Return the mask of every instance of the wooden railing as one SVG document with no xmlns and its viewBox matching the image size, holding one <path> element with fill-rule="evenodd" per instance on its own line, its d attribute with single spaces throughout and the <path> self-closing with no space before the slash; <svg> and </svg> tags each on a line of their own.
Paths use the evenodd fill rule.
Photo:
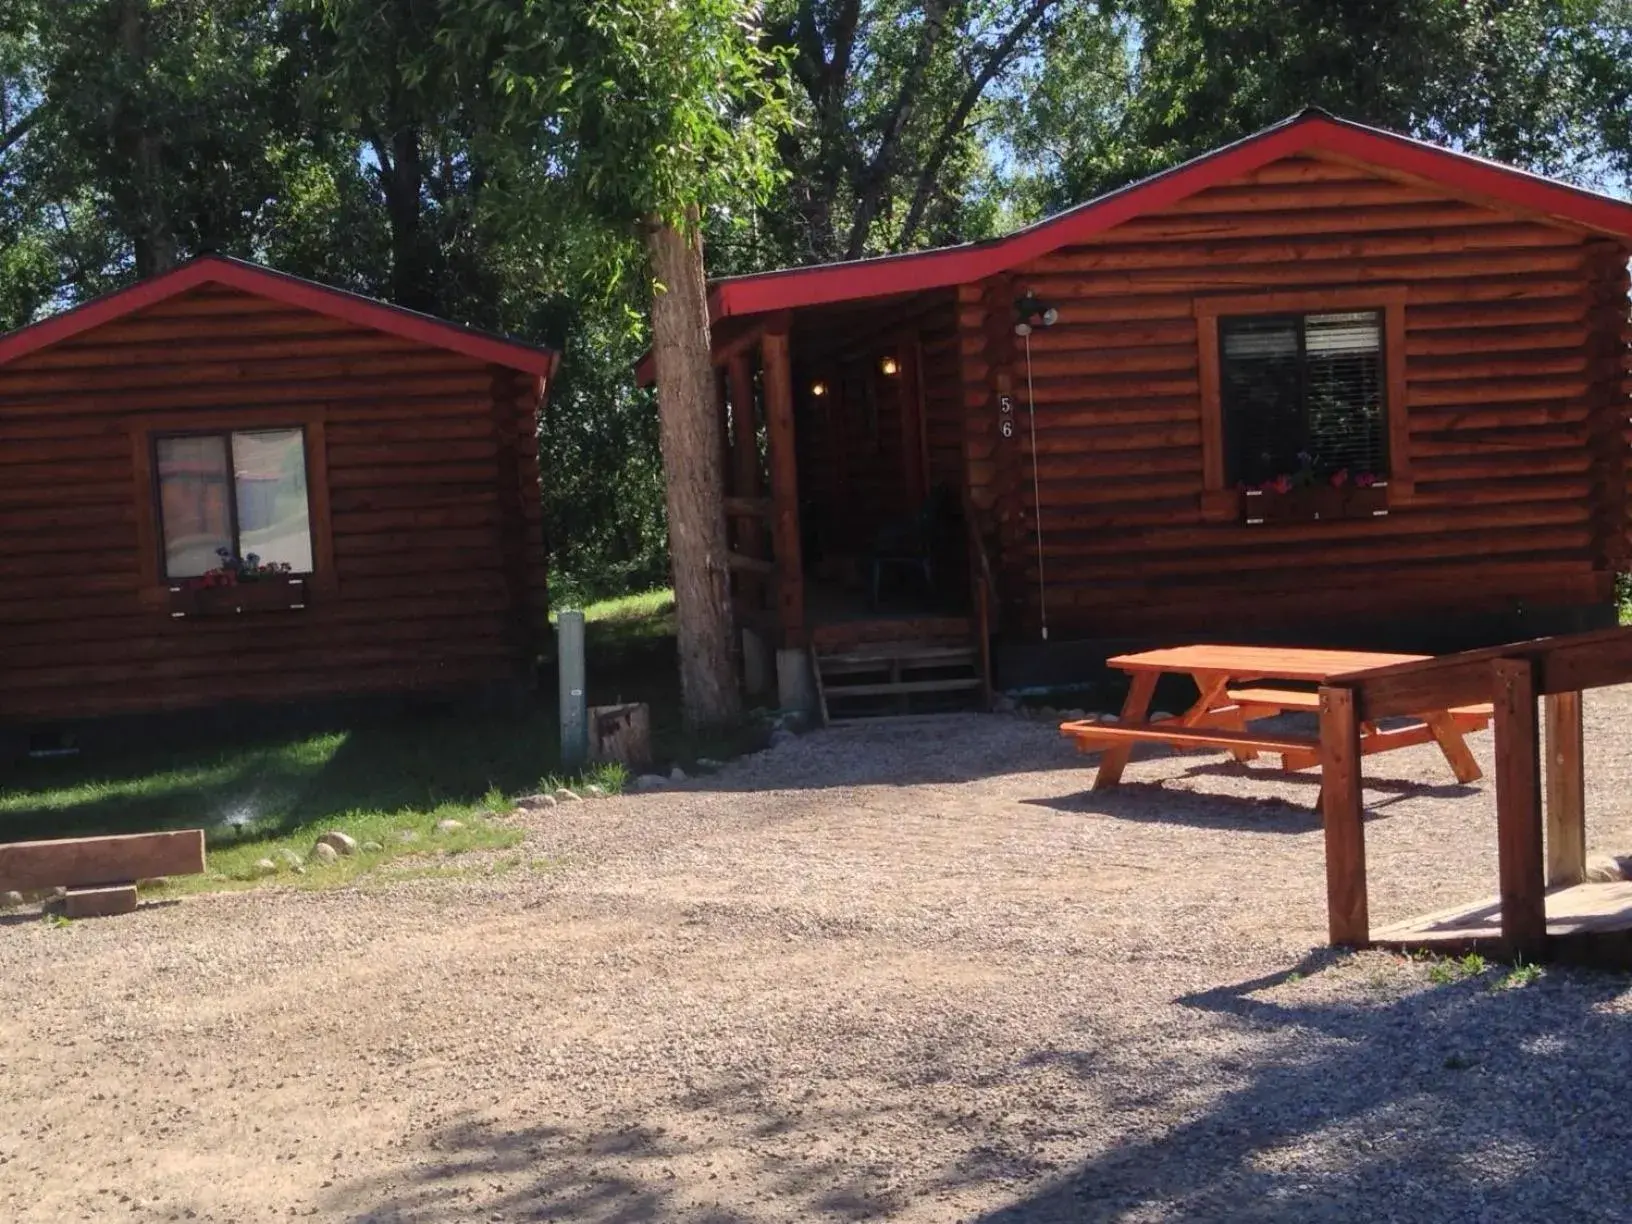
<svg viewBox="0 0 1632 1224">
<path fill-rule="evenodd" d="M 995 584 L 988 554 L 973 512 L 973 507 L 965 500 L 964 515 L 972 564 L 973 596 L 984 702 L 989 709 L 993 696 L 991 657 L 991 601 L 995 592 Z"/>
<path fill-rule="evenodd" d="M 1336 677 L 1321 688 L 1321 757 L 1330 939 L 1335 944 L 1363 946 L 1370 941 L 1363 814 L 1360 741 L 1363 723 L 1424 710 L 1490 702 L 1494 705 L 1498 860 L 1502 941 L 1513 954 L 1537 958 L 1547 951 L 1545 891 L 1581 882 L 1585 866 L 1582 690 L 1632 682 L 1632 627 L 1515 643 Z M 1536 699 L 1543 699 L 1549 746 L 1544 769 Z M 1542 795 L 1544 779 L 1547 798 L 1544 835 Z"/>
<path fill-rule="evenodd" d="M 775 588 L 777 568 L 770 543 L 772 533 L 767 528 L 774 507 L 770 498 L 730 496 L 723 498 L 723 509 L 728 520 L 748 520 L 756 526 L 738 536 L 738 543 L 753 547 L 753 554 L 734 549 L 726 553 L 726 564 L 731 573 L 750 576 L 732 602 L 737 621 L 762 633 L 771 633 L 775 626 Z"/>
</svg>

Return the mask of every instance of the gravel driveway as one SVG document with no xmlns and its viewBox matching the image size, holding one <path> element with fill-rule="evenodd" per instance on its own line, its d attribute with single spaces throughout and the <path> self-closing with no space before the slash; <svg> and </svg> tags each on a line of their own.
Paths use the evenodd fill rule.
<svg viewBox="0 0 1632 1224">
<path fill-rule="evenodd" d="M 153 906 L 127 918 L 50 928 L 31 915 L 0 919 L 0 1220 L 692 1221 L 1293 1221 L 1632 1220 L 1632 990 L 1626 977 L 1555 972 L 1516 988 L 1496 969 L 1468 979 L 1381 954 L 1325 955 L 1322 862 L 1313 777 L 1274 781 L 1205 754 L 1136 760 L 1120 793 L 1090 794 L 1091 771 L 1047 725 L 972 715 L 931 725 L 814 734 L 682 788 L 537 812 L 513 870 L 316 893 L 271 889 Z M 1487 786 L 1456 787 L 1434 748 L 1374 758 L 1368 832 L 1376 922 L 1485 895 L 1495 884 L 1493 799 Z M 1632 690 L 1589 696 L 1589 838 L 1595 850 L 1632 850 Z M 1471 738 L 1488 769 L 1489 732 Z"/>
</svg>

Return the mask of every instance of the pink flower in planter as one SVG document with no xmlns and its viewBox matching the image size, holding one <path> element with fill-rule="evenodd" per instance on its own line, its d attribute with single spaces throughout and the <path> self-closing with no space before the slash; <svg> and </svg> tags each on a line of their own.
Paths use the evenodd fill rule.
<svg viewBox="0 0 1632 1224">
<path fill-rule="evenodd" d="M 1357 487 L 1368 488 L 1376 484 L 1377 480 L 1376 476 L 1371 473 L 1367 472 L 1359 474 L 1355 477 L 1354 482 Z"/>
</svg>

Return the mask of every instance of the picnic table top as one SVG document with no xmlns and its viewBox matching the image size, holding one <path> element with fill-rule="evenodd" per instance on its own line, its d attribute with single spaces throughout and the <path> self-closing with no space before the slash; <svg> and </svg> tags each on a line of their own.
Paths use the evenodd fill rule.
<svg viewBox="0 0 1632 1224">
<path fill-rule="evenodd" d="M 1409 654 L 1293 648 L 1266 646 L 1190 645 L 1142 652 L 1109 658 L 1108 665 L 1127 672 L 1223 673 L 1237 679 L 1268 678 L 1301 681 L 1324 681 L 1332 677 L 1376 668 L 1425 660 L 1433 656 Z"/>
</svg>

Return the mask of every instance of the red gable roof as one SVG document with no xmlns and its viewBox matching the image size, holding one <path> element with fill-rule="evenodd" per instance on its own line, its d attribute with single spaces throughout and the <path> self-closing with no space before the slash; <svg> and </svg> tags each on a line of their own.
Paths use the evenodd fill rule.
<svg viewBox="0 0 1632 1224">
<path fill-rule="evenodd" d="M 1632 203 L 1587 191 L 1490 161 L 1311 110 L 1174 168 L 1112 192 L 1000 238 L 912 253 L 723 278 L 711 283 L 710 302 L 713 320 L 974 282 L 1026 262 L 1288 156 L 1325 152 L 1436 182 L 1449 189 L 1622 238 L 1632 237 Z"/>
<path fill-rule="evenodd" d="M 217 255 L 204 255 L 166 272 L 0 337 L 0 365 L 206 284 L 217 284 L 437 348 L 546 378 L 551 376 L 559 360 L 556 352 L 486 333 L 244 261 Z"/>
</svg>

